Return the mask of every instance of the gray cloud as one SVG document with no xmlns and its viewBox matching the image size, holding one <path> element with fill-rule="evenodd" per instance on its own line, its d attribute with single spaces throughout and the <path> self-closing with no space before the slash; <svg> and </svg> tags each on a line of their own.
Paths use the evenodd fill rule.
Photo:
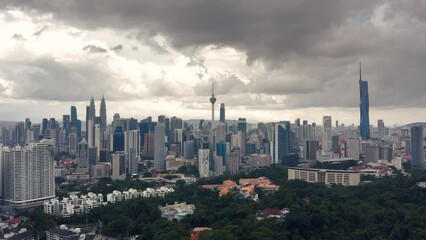
<svg viewBox="0 0 426 240">
<path fill-rule="evenodd" d="M 210 44 L 218 48 L 228 46 L 235 48 L 247 54 L 247 63 L 250 64 L 257 60 L 264 64 L 267 69 L 265 74 L 249 76 L 249 83 L 245 83 L 234 72 L 222 73 L 215 79 L 217 86 L 217 94 L 225 98 L 230 94 L 234 97 L 227 100 L 244 105 L 254 104 L 246 99 L 239 101 L 235 97 L 244 97 L 236 93 L 251 93 L 259 98 L 259 102 L 271 108 L 273 104 L 289 108 L 334 106 L 353 107 L 358 106 L 358 61 L 364 61 L 364 78 L 369 81 L 371 106 L 413 106 L 426 107 L 426 82 L 424 78 L 426 70 L 423 66 L 426 61 L 426 50 L 423 46 L 426 38 L 426 4 L 421 1 L 378 1 L 363 0 L 357 1 L 343 0 L 305 1 L 296 0 L 236 1 L 184 0 L 167 2 L 128 0 L 124 1 L 102 0 L 85 1 L 81 0 L 67 1 L 65 5 L 46 0 L 8 0 L 0 4 L 4 6 L 14 6 L 23 9 L 35 9 L 43 13 L 53 13 L 54 18 L 84 29 L 112 28 L 118 31 L 136 30 L 136 37 L 161 54 L 169 52 L 166 48 L 153 39 L 159 35 L 164 36 L 167 42 L 176 49 L 192 57 L 188 67 L 204 67 L 202 56 L 192 56 L 193 50 Z M 200 81 L 193 90 L 195 94 L 205 96 L 210 94 L 210 82 Z M 381 4 L 388 4 L 383 16 L 374 16 L 375 12 Z M 278 102 L 264 95 L 286 97 L 285 102 Z M 159 96 L 172 94 L 171 91 L 156 91 Z M 97 46 L 90 46 L 88 50 L 97 50 Z M 200 71 L 200 80 L 205 75 Z"/>
<path fill-rule="evenodd" d="M 106 53 L 107 51 L 107 50 L 101 47 L 93 45 L 88 45 L 84 46 L 82 50 L 83 50 L 93 53 Z"/>
<path fill-rule="evenodd" d="M 118 90 L 121 79 L 108 72 L 107 68 L 101 60 L 97 61 L 66 62 L 66 64 L 48 56 L 38 58 L 30 58 L 7 60 L 0 61 L 0 71 L 4 80 L 13 82 L 13 88 L 12 96 L 16 99 L 46 100 L 53 101 L 85 101 L 93 93 L 108 95 L 110 99 L 128 99 L 133 97 Z M 5 96 L 4 91 L 1 95 Z"/>
<path fill-rule="evenodd" d="M 119 44 L 115 46 L 110 48 L 110 50 L 117 51 L 121 51 L 123 48 L 124 47 L 120 44 Z"/>
<path fill-rule="evenodd" d="M 12 38 L 17 40 L 20 41 L 25 41 L 26 40 L 21 34 L 17 34 L 15 33 L 12 37 Z"/>
<path fill-rule="evenodd" d="M 47 30 L 48 27 L 47 26 L 43 26 L 43 27 L 35 32 L 34 33 L 33 35 L 38 37 L 46 30 Z"/>
</svg>

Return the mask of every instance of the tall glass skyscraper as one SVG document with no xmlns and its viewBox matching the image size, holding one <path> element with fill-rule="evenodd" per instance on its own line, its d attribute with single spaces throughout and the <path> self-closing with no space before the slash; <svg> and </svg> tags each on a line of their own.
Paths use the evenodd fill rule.
<svg viewBox="0 0 426 240">
<path fill-rule="evenodd" d="M 360 65 L 360 77 L 359 81 L 360 95 L 360 135 L 362 140 L 366 140 L 370 139 L 370 133 L 369 114 L 369 104 L 368 85 L 368 81 L 364 81 L 362 80 L 361 69 L 361 62 Z"/>
<path fill-rule="evenodd" d="M 220 105 L 220 122 L 226 123 L 225 122 L 225 105 L 226 104 L 222 103 Z"/>
</svg>

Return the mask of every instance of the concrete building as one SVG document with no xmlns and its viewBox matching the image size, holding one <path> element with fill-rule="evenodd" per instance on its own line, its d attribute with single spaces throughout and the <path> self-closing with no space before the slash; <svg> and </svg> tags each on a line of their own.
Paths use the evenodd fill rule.
<svg viewBox="0 0 426 240">
<path fill-rule="evenodd" d="M 127 157 L 125 152 L 117 152 L 113 154 L 112 155 L 112 163 L 111 161 L 112 172 L 111 179 L 116 180 L 124 180 L 126 177 L 126 169 Z"/>
<path fill-rule="evenodd" d="M 229 173 L 234 174 L 238 173 L 239 172 L 239 168 L 241 161 L 241 157 L 240 152 L 238 148 L 233 148 L 231 151 L 226 153 L 226 169 Z"/>
<path fill-rule="evenodd" d="M 254 168 L 255 169 L 261 168 L 268 167 L 271 165 L 272 161 L 272 159 L 270 155 L 268 154 L 252 154 L 250 155 L 249 155 L 246 161 L 246 164 Z"/>
<path fill-rule="evenodd" d="M 332 121 L 331 116 L 323 116 L 323 122 L 322 141 L 322 150 L 328 151 L 328 150 L 332 149 Z"/>
<path fill-rule="evenodd" d="M 358 138 L 348 138 L 346 141 L 346 157 L 352 158 L 353 159 L 357 161 L 360 159 L 361 147 L 361 140 Z"/>
<path fill-rule="evenodd" d="M 7 148 L 2 149 L 2 162 L 4 165 L 4 201 L 17 207 L 28 207 L 37 205 L 41 205 L 44 200 L 55 197 L 55 175 L 53 153 L 53 148 L 51 145 L 40 143 L 33 143 L 25 147 Z"/>
<path fill-rule="evenodd" d="M 209 149 L 199 149 L 198 154 L 198 166 L 200 177 L 209 177 L 209 157 L 210 153 Z"/>
<path fill-rule="evenodd" d="M 306 181 L 310 183 L 314 183 L 333 184 L 340 185 L 355 186 L 360 184 L 360 173 L 355 171 L 335 170 L 318 169 L 308 168 L 288 168 L 288 180 L 292 180 L 297 179 Z"/>
<path fill-rule="evenodd" d="M 154 168 L 157 170 L 164 170 L 165 168 L 165 159 L 167 148 L 166 150 L 165 143 L 165 127 L 164 123 L 158 123 L 155 127 L 155 142 L 154 163 Z"/>
</svg>

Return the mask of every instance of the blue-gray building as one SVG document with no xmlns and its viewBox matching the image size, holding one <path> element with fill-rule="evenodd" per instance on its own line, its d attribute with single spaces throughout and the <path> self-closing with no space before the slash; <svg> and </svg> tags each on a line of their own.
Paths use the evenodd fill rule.
<svg viewBox="0 0 426 240">
<path fill-rule="evenodd" d="M 116 127 L 116 128 L 113 135 L 113 152 L 122 151 L 124 151 L 124 133 L 122 129 L 122 127 Z"/>
<path fill-rule="evenodd" d="M 360 77 L 359 81 L 360 95 L 360 135 L 362 140 L 369 140 L 370 138 L 370 132 L 369 113 L 369 102 L 368 85 L 368 81 L 363 81 L 361 77 L 361 62 L 360 64 Z"/>
</svg>

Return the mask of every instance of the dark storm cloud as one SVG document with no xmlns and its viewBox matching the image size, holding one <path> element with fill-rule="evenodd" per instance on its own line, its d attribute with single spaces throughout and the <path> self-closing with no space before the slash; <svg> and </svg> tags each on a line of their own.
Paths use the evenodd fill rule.
<svg viewBox="0 0 426 240">
<path fill-rule="evenodd" d="M 10 0 L 3 4 L 27 8 L 34 8 L 42 12 L 52 12 L 59 19 L 84 28 L 99 28 L 103 27 L 121 29 L 139 28 L 141 35 L 154 36 L 161 33 L 169 38 L 174 47 L 179 48 L 202 46 L 207 44 L 228 45 L 247 52 L 250 60 L 259 58 L 268 59 L 284 59 L 288 54 L 299 53 L 311 48 L 327 29 L 339 24 L 349 16 L 370 9 L 374 2 L 369 0 L 348 1 L 336 0 L 310 1 L 302 0 L 270 0 L 262 1 L 254 0 L 240 1 L 180 0 L 164 2 L 160 1 L 150 1 L 128 0 L 123 1 L 107 0 L 86 0 L 64 1 L 62 5 L 56 1 L 40 0 Z"/>
<path fill-rule="evenodd" d="M 107 50 L 101 47 L 93 45 L 88 45 L 84 46 L 82 50 L 88 51 L 92 53 L 106 53 L 107 51 Z"/>
<path fill-rule="evenodd" d="M 136 30 L 135 38 L 152 47 L 157 53 L 165 54 L 169 51 L 154 38 L 163 35 L 165 41 L 191 58 L 188 67 L 204 67 L 203 56 L 193 56 L 194 50 L 209 45 L 219 48 L 229 46 L 237 49 L 247 54 L 247 63 L 251 65 L 256 59 L 267 67 L 263 75 L 248 76 L 249 82 L 241 80 L 236 73 L 231 72 L 216 76 L 217 94 L 239 96 L 236 92 L 258 94 L 259 102 L 275 103 L 290 108 L 335 106 L 356 107 L 359 101 L 358 82 L 358 61 L 365 62 L 365 79 L 369 81 L 371 106 L 413 106 L 426 107 L 426 86 L 425 75 L 426 49 L 423 44 L 426 40 L 426 1 L 332 0 L 313 1 L 303 0 L 249 0 L 245 1 L 203 0 L 142 1 L 138 0 L 82 0 L 66 1 L 30 0 L 5 0 L 0 5 L 25 9 L 35 9 L 43 13 L 52 13 L 56 19 L 83 29 L 94 29 L 111 28 L 119 31 Z M 209 95 L 212 82 L 202 81 L 193 90 L 196 95 Z M 261 96 L 266 95 L 287 96 L 285 102 L 276 101 Z M 374 15 L 379 6 L 386 4 L 383 16 Z M 253 100 L 238 101 L 229 98 L 234 103 L 253 104 Z M 160 91 L 153 91 L 165 95 L 173 94 L 168 90 L 166 94 Z M 200 78 L 204 77 L 200 71 Z"/>
</svg>

